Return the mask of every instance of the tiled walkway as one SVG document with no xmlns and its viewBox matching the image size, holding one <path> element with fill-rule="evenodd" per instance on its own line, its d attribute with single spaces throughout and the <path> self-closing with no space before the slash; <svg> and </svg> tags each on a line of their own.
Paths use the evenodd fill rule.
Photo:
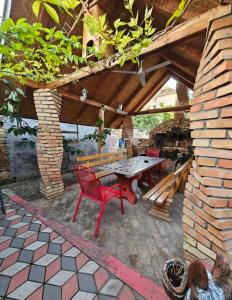
<svg viewBox="0 0 232 300">
<path fill-rule="evenodd" d="M 57 300 L 61 299 L 88 300 L 116 300 L 167 299 L 159 289 L 153 291 L 154 297 L 143 297 L 141 296 L 112 273 L 85 254 L 75 245 L 52 228 L 32 215 L 24 208 L 8 199 L 7 210 L 6 216 L 0 212 L 0 299 Z M 130 276 L 130 271 L 128 267 L 128 276 Z"/>
</svg>

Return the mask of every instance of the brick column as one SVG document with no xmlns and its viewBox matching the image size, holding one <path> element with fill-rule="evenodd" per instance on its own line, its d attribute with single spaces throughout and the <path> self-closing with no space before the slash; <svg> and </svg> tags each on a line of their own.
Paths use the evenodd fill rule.
<svg viewBox="0 0 232 300">
<path fill-rule="evenodd" d="M 6 133 L 4 127 L 0 125 L 0 183 L 11 177 L 9 170 L 9 163 L 7 146 L 6 137 Z M 1 123 L 1 119 L 0 121 Z"/>
<path fill-rule="evenodd" d="M 128 158 L 133 157 L 133 126 L 132 117 L 130 116 L 126 116 L 123 121 L 122 134 L 122 138 L 124 138 L 126 143 L 127 155 Z"/>
<path fill-rule="evenodd" d="M 232 142 L 232 36 L 232 9 L 231 5 L 219 10 L 217 15 L 215 14 L 209 23 L 206 43 L 196 79 L 193 104 L 191 111 L 190 121 L 190 127 L 192 130 L 193 145 L 195 146 L 195 160 L 185 188 L 185 193 L 183 217 L 184 242 L 185 258 L 190 261 L 196 258 L 211 260 L 215 258 L 215 251 L 219 251 L 231 260 L 232 250 Z"/>
<path fill-rule="evenodd" d="M 38 164 L 41 176 L 41 184 L 40 188 L 41 192 L 45 195 L 47 199 L 52 199 L 59 196 L 63 196 L 64 188 L 61 172 L 61 166 L 63 155 L 63 145 L 62 136 L 59 119 L 62 101 L 61 95 L 58 95 L 56 91 L 48 89 L 41 89 L 34 92 L 34 100 L 37 114 L 39 122 L 39 127 L 37 139 L 37 146 L 36 144 L 37 152 Z"/>
<path fill-rule="evenodd" d="M 187 105 L 189 104 L 189 100 L 188 89 L 185 85 L 180 82 L 177 82 L 176 85 L 176 91 L 177 97 L 176 106 L 181 105 Z M 174 114 L 176 119 L 178 123 L 182 123 L 182 122 L 185 118 L 184 116 L 184 112 L 180 112 L 182 111 L 178 112 L 175 112 Z"/>
</svg>

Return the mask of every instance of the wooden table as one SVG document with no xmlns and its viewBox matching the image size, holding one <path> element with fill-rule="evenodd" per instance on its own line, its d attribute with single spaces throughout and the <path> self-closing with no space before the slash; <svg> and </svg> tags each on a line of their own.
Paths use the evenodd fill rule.
<svg viewBox="0 0 232 300">
<path fill-rule="evenodd" d="M 116 174 L 121 185 L 123 193 L 123 197 L 127 198 L 130 203 L 134 204 L 138 201 L 135 193 L 132 187 L 132 182 L 136 179 L 138 179 L 138 183 L 146 181 L 152 188 L 153 183 L 152 176 L 152 169 L 163 162 L 166 159 L 160 158 L 151 157 L 143 156 L 134 157 L 129 159 L 121 160 L 117 162 L 106 165 L 102 167 L 105 170 L 111 170 L 115 174 Z"/>
</svg>

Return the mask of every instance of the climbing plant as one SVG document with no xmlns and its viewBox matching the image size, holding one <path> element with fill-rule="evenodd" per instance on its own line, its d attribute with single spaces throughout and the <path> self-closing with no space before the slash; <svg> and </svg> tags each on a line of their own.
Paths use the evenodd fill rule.
<svg viewBox="0 0 232 300">
<path fill-rule="evenodd" d="M 0 66 L 0 78 L 9 78 L 24 83 L 28 81 L 33 81 L 37 83 L 47 83 L 52 82 L 58 78 L 77 69 L 93 64 L 93 61 L 86 58 L 81 55 L 82 49 L 82 37 L 70 34 L 64 31 L 59 17 L 60 13 L 69 15 L 75 26 L 78 22 L 82 22 L 95 37 L 101 39 L 100 48 L 89 47 L 88 52 L 95 56 L 97 60 L 103 58 L 106 48 L 110 45 L 113 49 L 114 53 L 113 57 L 115 62 L 121 66 L 128 60 L 136 63 L 143 48 L 149 46 L 157 29 L 154 25 L 155 22 L 152 16 L 153 9 L 146 8 L 142 17 L 140 12 L 134 10 L 134 0 L 124 0 L 125 10 L 128 12 L 129 18 L 126 22 L 118 18 L 110 29 L 107 23 L 107 14 L 103 15 L 96 18 L 87 13 L 85 18 L 81 20 L 79 12 L 77 15 L 78 6 L 83 5 L 83 9 L 86 10 L 83 0 L 33 0 L 32 7 L 34 13 L 38 18 L 43 8 L 57 25 L 50 28 L 44 27 L 43 24 L 38 22 L 31 24 L 23 17 L 15 21 L 10 18 L 4 19 L 0 25 L 0 51 L 1 55 Z M 172 25 L 179 18 L 186 7 L 186 0 L 180 0 L 180 4 L 178 8 L 167 23 L 168 27 Z M 11 105 L 4 106 L 4 113 L 11 112 Z"/>
</svg>

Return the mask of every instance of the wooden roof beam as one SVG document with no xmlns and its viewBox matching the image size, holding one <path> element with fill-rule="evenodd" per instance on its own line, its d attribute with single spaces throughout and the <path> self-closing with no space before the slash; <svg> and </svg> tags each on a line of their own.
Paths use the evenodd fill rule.
<svg viewBox="0 0 232 300">
<path fill-rule="evenodd" d="M 143 100 L 137 101 L 131 110 L 132 111 L 140 110 L 145 104 L 151 100 L 151 99 L 160 89 L 167 81 L 170 77 L 168 73 L 167 75 L 167 72 L 161 74 L 160 77 L 159 81 L 155 84 L 153 83 L 146 94 Z M 111 126 L 112 128 L 119 127 L 122 121 L 122 118 L 116 116 L 112 122 L 111 121 Z M 134 104 L 133 100 L 131 100 L 131 103 Z M 157 77 L 157 74 L 156 75 Z"/>
<path fill-rule="evenodd" d="M 84 104 L 90 105 L 95 107 L 100 108 L 104 107 L 106 111 L 107 110 L 113 112 L 120 115 L 124 115 L 124 116 L 128 114 L 127 112 L 123 111 L 119 111 L 111 106 L 105 105 L 96 101 L 88 99 L 83 102 L 82 100 L 81 102 L 80 96 L 66 91 L 59 90 L 59 94 L 61 94 L 63 98 L 64 97 L 68 99 L 78 101 Z"/>
<path fill-rule="evenodd" d="M 197 72 L 197 68 L 192 65 L 191 64 L 190 62 L 185 60 L 174 54 L 170 52 L 165 52 L 167 53 L 162 53 L 162 56 L 166 59 L 170 61 L 171 61 L 172 65 L 176 66 L 178 69 L 188 74 L 194 78 L 196 77 Z"/>
<path fill-rule="evenodd" d="M 141 55 L 146 54 L 153 52 L 157 52 L 165 47 L 171 46 L 175 44 L 179 44 L 185 40 L 189 39 L 191 37 L 206 31 L 208 24 L 210 18 L 215 11 L 221 9 L 225 10 L 225 6 L 221 8 L 215 8 L 206 12 L 183 23 L 174 27 L 170 30 L 162 34 L 159 32 L 153 37 L 153 41 L 151 45 L 143 49 Z M 116 64 L 116 62 L 112 61 L 112 57 L 107 58 L 109 59 L 105 59 L 96 63 L 92 66 L 88 66 L 80 69 L 68 75 L 53 82 L 54 83 L 47 84 L 47 88 L 56 88 L 67 84 L 74 81 L 84 78 L 101 71 L 114 67 Z M 231 6 L 229 4 L 228 8 Z"/>
<path fill-rule="evenodd" d="M 129 114 L 133 116 L 139 115 L 142 115 L 158 113 L 170 112 L 179 111 L 189 111 L 191 107 L 191 105 L 182 105 L 184 106 L 169 107 L 153 109 L 148 110 L 144 111 L 140 111 L 131 113 Z"/>
<path fill-rule="evenodd" d="M 174 78 L 181 82 L 191 89 L 193 89 L 195 81 L 195 78 L 194 78 L 185 72 L 184 72 L 178 68 L 174 66 L 169 66 L 168 68 Z"/>
<path fill-rule="evenodd" d="M 135 107 L 134 111 L 139 111 L 154 97 L 159 91 L 163 86 L 170 78 L 170 74 L 166 73 L 167 74 L 164 74 L 156 85 L 147 96 L 147 97 Z"/>
</svg>

